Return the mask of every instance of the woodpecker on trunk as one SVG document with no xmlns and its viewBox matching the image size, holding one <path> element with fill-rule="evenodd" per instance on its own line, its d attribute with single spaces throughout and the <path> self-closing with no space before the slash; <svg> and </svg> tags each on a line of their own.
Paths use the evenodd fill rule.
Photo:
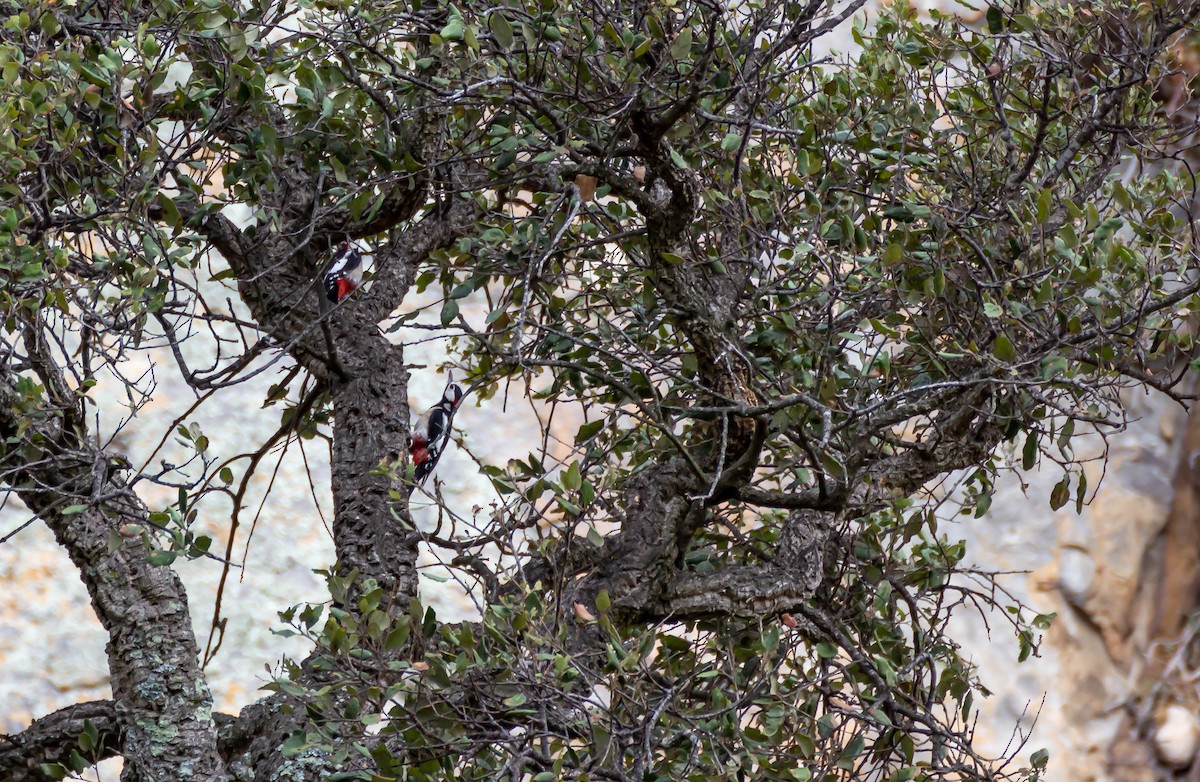
<svg viewBox="0 0 1200 782">
<path fill-rule="evenodd" d="M 445 388 L 441 400 L 422 415 L 412 429 L 411 456 L 416 481 L 421 484 L 433 471 L 450 437 L 452 419 L 464 396 L 464 392 L 458 384 L 451 382 Z"/>
<path fill-rule="evenodd" d="M 361 285 L 363 272 L 361 252 L 351 242 L 343 242 L 337 249 L 323 279 L 324 290 L 329 301 L 335 304 L 340 303 Z"/>
</svg>

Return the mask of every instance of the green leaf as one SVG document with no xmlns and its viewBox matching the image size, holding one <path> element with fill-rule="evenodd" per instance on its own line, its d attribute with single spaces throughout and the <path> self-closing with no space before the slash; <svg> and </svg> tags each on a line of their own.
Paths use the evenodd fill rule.
<svg viewBox="0 0 1200 782">
<path fill-rule="evenodd" d="M 838 390 L 838 384 L 836 379 L 832 376 L 827 376 L 821 384 L 818 393 L 820 399 L 824 402 L 830 402 L 837 396 Z"/>
<path fill-rule="evenodd" d="M 450 17 L 447 24 L 443 27 L 439 34 L 441 38 L 453 41 L 464 39 L 465 29 L 465 24 L 460 12 L 456 9 L 452 7 L 450 10 Z"/>
<path fill-rule="evenodd" d="M 691 646 L 689 641 L 680 637 L 672 635 L 660 635 L 659 640 L 662 646 L 674 652 L 683 652 L 688 650 Z"/>
<path fill-rule="evenodd" d="M 605 419 L 599 419 L 586 423 L 580 426 L 575 437 L 575 444 L 580 444 L 590 439 L 604 427 L 605 423 Z"/>
<path fill-rule="evenodd" d="M 177 554 L 173 551 L 158 549 L 153 549 L 147 555 L 148 562 L 153 566 L 168 566 L 174 562 Z"/>
<path fill-rule="evenodd" d="M 728 132 L 723 138 L 720 144 L 721 148 L 728 152 L 736 151 L 741 145 L 743 137 L 741 134 L 734 132 Z"/>
<path fill-rule="evenodd" d="M 85 720 L 83 731 L 79 737 L 78 742 L 79 747 L 83 752 L 90 753 L 99 745 L 99 731 L 91 720 Z"/>
<path fill-rule="evenodd" d="M 477 287 L 477 280 L 473 279 L 459 284 L 449 293 L 449 298 L 454 299 L 464 298 L 474 291 Z"/>
<path fill-rule="evenodd" d="M 1000 360 L 1004 362 L 1012 362 L 1016 357 L 1015 349 L 1011 341 L 1005 334 L 1002 333 L 997 336 L 993 345 L 993 354 Z"/>
<path fill-rule="evenodd" d="M 68 759 L 69 764 L 76 774 L 80 774 L 92 765 L 83 757 L 77 749 L 71 748 Z"/>
<path fill-rule="evenodd" d="M 562 475 L 561 482 L 564 488 L 573 491 L 578 491 L 582 483 L 582 478 L 579 467 L 579 461 L 574 461 Z"/>
<path fill-rule="evenodd" d="M 1069 365 L 1066 357 L 1058 355 L 1052 355 L 1044 358 L 1041 367 L 1041 372 L 1043 379 L 1049 380 L 1067 372 Z"/>
<path fill-rule="evenodd" d="M 409 638 L 410 632 L 410 624 L 407 617 L 402 617 L 397 621 L 397 625 L 389 633 L 384 642 L 385 647 L 389 650 L 395 650 L 403 646 Z"/>
<path fill-rule="evenodd" d="M 1074 433 L 1075 423 L 1073 419 L 1067 419 L 1060 429 L 1057 441 L 1058 446 L 1060 450 L 1065 451 L 1069 446 Z"/>
<path fill-rule="evenodd" d="M 838 648 L 833 643 L 823 642 L 816 645 L 816 651 L 818 656 L 823 659 L 832 659 L 838 655 Z"/>
<path fill-rule="evenodd" d="M 498 45 L 504 50 L 510 50 L 514 44 L 514 35 L 512 26 L 506 18 L 499 12 L 493 12 L 488 19 L 490 29 Z"/>
<path fill-rule="evenodd" d="M 1000 8 L 991 5 L 986 12 L 986 16 L 989 33 L 996 35 L 1001 33 L 1003 29 L 1003 17 Z"/>
<path fill-rule="evenodd" d="M 692 32 L 690 27 L 684 27 L 670 48 L 670 52 L 674 60 L 679 61 L 683 61 L 689 59 L 692 43 Z"/>
<path fill-rule="evenodd" d="M 1056 611 L 1044 614 L 1039 614 L 1035 616 L 1031 623 L 1036 629 L 1046 630 L 1050 628 L 1057 615 Z"/>
<path fill-rule="evenodd" d="M 1102 244 L 1108 241 L 1116 231 L 1120 230 L 1124 225 L 1125 220 L 1120 217 L 1110 217 L 1103 220 L 1096 229 L 1095 234 L 1095 240 L 1097 244 Z"/>
<path fill-rule="evenodd" d="M 58 763 L 44 763 L 39 767 L 43 775 L 52 780 L 61 780 L 67 777 L 70 772 L 66 767 Z"/>
<path fill-rule="evenodd" d="M 163 194 L 158 200 L 163 212 L 163 219 L 167 224 L 177 228 L 182 226 L 182 218 L 174 201 L 175 200 Z"/>
<path fill-rule="evenodd" d="M 608 611 L 611 607 L 611 600 L 608 591 L 605 589 L 601 589 L 597 595 L 595 601 L 596 607 L 599 612 L 604 613 Z"/>
<path fill-rule="evenodd" d="M 1065 506 L 1069 499 L 1069 479 L 1065 477 L 1056 484 L 1051 493 L 1049 501 L 1052 510 L 1057 510 Z"/>
<path fill-rule="evenodd" d="M 1036 466 L 1038 453 L 1037 436 L 1037 432 L 1032 432 L 1027 435 L 1022 453 L 1022 468 L 1027 471 L 1032 469 Z"/>
<path fill-rule="evenodd" d="M 459 306 L 456 299 L 447 299 L 443 305 L 440 314 L 440 322 L 443 327 L 448 326 L 459 314 Z"/>
<path fill-rule="evenodd" d="M 795 152 L 795 166 L 797 173 L 806 174 L 814 173 L 818 168 L 818 159 L 814 156 L 810 156 L 808 149 L 800 149 Z"/>
<path fill-rule="evenodd" d="M 1048 188 L 1042 190 L 1037 199 L 1036 214 L 1036 218 L 1039 223 L 1044 223 L 1049 219 L 1053 201 L 1053 192 Z"/>
<path fill-rule="evenodd" d="M 67 516 L 79 514 L 88 510 L 88 505 L 84 504 L 74 504 L 69 506 L 68 506 L 62 510 L 62 515 Z"/>
</svg>

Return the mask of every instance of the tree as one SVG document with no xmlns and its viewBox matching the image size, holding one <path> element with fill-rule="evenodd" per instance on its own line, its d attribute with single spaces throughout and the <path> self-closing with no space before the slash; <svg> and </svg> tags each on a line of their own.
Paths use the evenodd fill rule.
<svg viewBox="0 0 1200 782">
<path fill-rule="evenodd" d="M 1134 383 L 1173 393 L 1194 347 L 1181 323 L 1200 303 L 1187 182 L 1168 173 L 1124 182 L 1112 172 L 1133 154 L 1152 158 L 1192 132 L 1165 117 L 1153 94 L 1200 11 L 1195 2 L 991 5 L 977 24 L 896 4 L 869 25 L 854 21 L 855 56 L 819 58 L 816 46 L 866 2 L 443 3 L 45 1 L 4 6 L 1 247 L 0 478 L 67 550 L 108 633 L 113 700 L 65 708 L 0 741 L 0 777 L 53 778 L 119 754 L 125 779 L 1038 779 L 1046 756 L 986 758 L 972 746 L 973 699 L 985 692 L 945 626 L 954 609 L 1007 603 L 993 578 L 963 566 L 964 546 L 940 535 L 928 487 L 954 474 L 965 483 L 953 509 L 982 516 L 1007 453 L 1064 467 L 1050 504 L 1085 503 L 1089 491 L 1071 456 L 1077 425 L 1120 429 L 1120 389 Z M 282 618 L 316 645 L 238 716 L 214 715 L 174 558 L 213 555 L 190 526 L 213 496 L 233 497 L 235 523 L 246 480 L 271 445 L 300 436 L 330 438 L 336 553 L 327 605 L 288 608 Z M 483 465 L 503 500 L 483 534 L 421 530 L 413 522 L 404 335 L 421 326 L 453 335 L 456 365 L 477 398 L 547 378 L 546 401 L 577 405 L 585 417 L 569 464 Z M 154 342 L 166 342 L 203 404 L 224 398 L 253 373 L 280 372 L 270 400 L 288 409 L 277 435 L 243 459 L 182 422 L 196 459 L 165 474 L 137 473 L 88 423 L 96 380 Z M 448 551 L 485 606 L 476 622 L 444 623 L 421 605 L 415 560 L 429 544 Z M 335 306 L 322 299 L 319 277 L 334 245 L 353 240 L 374 256 L 365 291 Z M 1049 619 L 1013 606 L 1004 615 L 1028 657 Z M 398 310 L 410 290 L 444 290 L 438 319 Z M 138 492 L 154 482 L 178 488 L 174 506 L 152 510 Z M 188 366 L 183 341 L 207 340 L 213 364 Z M 222 280 L 240 301 L 226 307 L 203 290 Z"/>
</svg>

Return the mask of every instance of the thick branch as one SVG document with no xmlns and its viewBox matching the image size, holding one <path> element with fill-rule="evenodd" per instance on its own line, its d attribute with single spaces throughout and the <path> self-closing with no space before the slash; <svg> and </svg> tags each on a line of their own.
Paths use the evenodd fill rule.
<svg viewBox="0 0 1200 782">
<path fill-rule="evenodd" d="M 120 721 L 115 703 L 109 699 L 73 705 L 36 720 L 21 733 L 8 736 L 0 736 L 0 778 L 9 782 L 43 782 L 46 778 L 40 767 L 44 764 L 59 764 L 71 769 L 70 758 L 72 750 L 76 750 L 84 760 L 93 763 L 119 755 L 122 742 Z M 85 751 L 79 741 L 89 724 L 95 728 L 96 743 Z"/>
<path fill-rule="evenodd" d="M 680 577 L 668 590 L 664 603 L 652 618 L 687 619 L 721 617 L 739 617 L 746 618 L 763 617 L 796 610 L 814 594 L 815 586 L 809 578 L 809 573 L 797 573 L 769 565 L 729 567 L 716 573 L 690 574 Z"/>
<path fill-rule="evenodd" d="M 406 464 L 409 429 L 407 392 L 408 376 L 401 346 L 391 344 L 372 326 L 363 326 L 365 334 L 335 333 L 348 378 L 333 388 L 334 426 L 332 477 L 336 519 L 334 534 L 339 566 L 343 570 L 357 569 L 362 576 L 372 577 L 405 608 L 417 592 L 416 563 L 418 540 L 404 499 L 409 491 L 395 472 Z"/>
<path fill-rule="evenodd" d="M 482 213 L 477 203 L 468 195 L 455 194 L 450 197 L 444 208 L 428 214 L 396 240 L 378 248 L 375 255 L 376 277 L 366 298 L 359 306 L 366 320 L 378 323 L 391 314 L 402 301 L 412 282 L 414 269 L 434 250 L 449 247 L 469 230 Z"/>
</svg>

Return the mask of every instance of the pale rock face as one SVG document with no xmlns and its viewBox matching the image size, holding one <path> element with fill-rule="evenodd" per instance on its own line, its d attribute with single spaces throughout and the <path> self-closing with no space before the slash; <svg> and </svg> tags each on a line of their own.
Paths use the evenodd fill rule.
<svg viewBox="0 0 1200 782">
<path fill-rule="evenodd" d="M 1064 597 L 1072 606 L 1083 608 L 1090 596 L 1090 589 L 1095 579 L 1097 570 L 1096 563 L 1085 548 L 1077 548 L 1073 546 L 1064 546 L 1059 559 L 1059 571 L 1057 585 Z"/>
<path fill-rule="evenodd" d="M 1153 739 L 1156 753 L 1161 762 L 1169 766 L 1181 768 L 1190 764 L 1196 755 L 1198 741 L 1200 741 L 1200 721 L 1192 711 L 1180 705 L 1171 705 L 1160 715 Z"/>
<path fill-rule="evenodd" d="M 970 563 L 996 571 L 1013 571 L 1000 582 L 1034 610 L 1057 614 L 1036 657 L 1018 665 L 1016 641 L 990 618 L 991 632 L 977 616 L 961 615 L 952 626 L 968 657 L 979 666 L 982 683 L 994 693 L 980 704 L 982 719 L 977 733 L 983 749 L 999 752 L 1009 745 L 1015 724 L 1031 735 L 1021 757 L 1043 746 L 1050 750 L 1050 768 L 1055 778 L 1128 782 L 1140 776 L 1110 764 L 1110 749 L 1129 731 L 1120 707 L 1137 689 L 1129 667 L 1140 659 L 1147 608 L 1139 589 L 1152 563 L 1147 554 L 1162 531 L 1170 506 L 1178 445 L 1172 442 L 1185 416 L 1177 405 L 1165 397 L 1136 393 L 1128 394 L 1130 425 L 1109 442 L 1109 464 L 1102 476 L 1100 462 L 1088 466 L 1089 486 L 1099 489 L 1080 515 L 1072 502 L 1052 512 L 1047 499 L 1062 473 L 1055 468 L 1010 475 L 1001 481 L 987 517 L 955 522 L 948 534 L 966 539 Z M 1099 455 L 1104 444 L 1095 435 L 1076 444 L 1077 456 Z"/>
</svg>

